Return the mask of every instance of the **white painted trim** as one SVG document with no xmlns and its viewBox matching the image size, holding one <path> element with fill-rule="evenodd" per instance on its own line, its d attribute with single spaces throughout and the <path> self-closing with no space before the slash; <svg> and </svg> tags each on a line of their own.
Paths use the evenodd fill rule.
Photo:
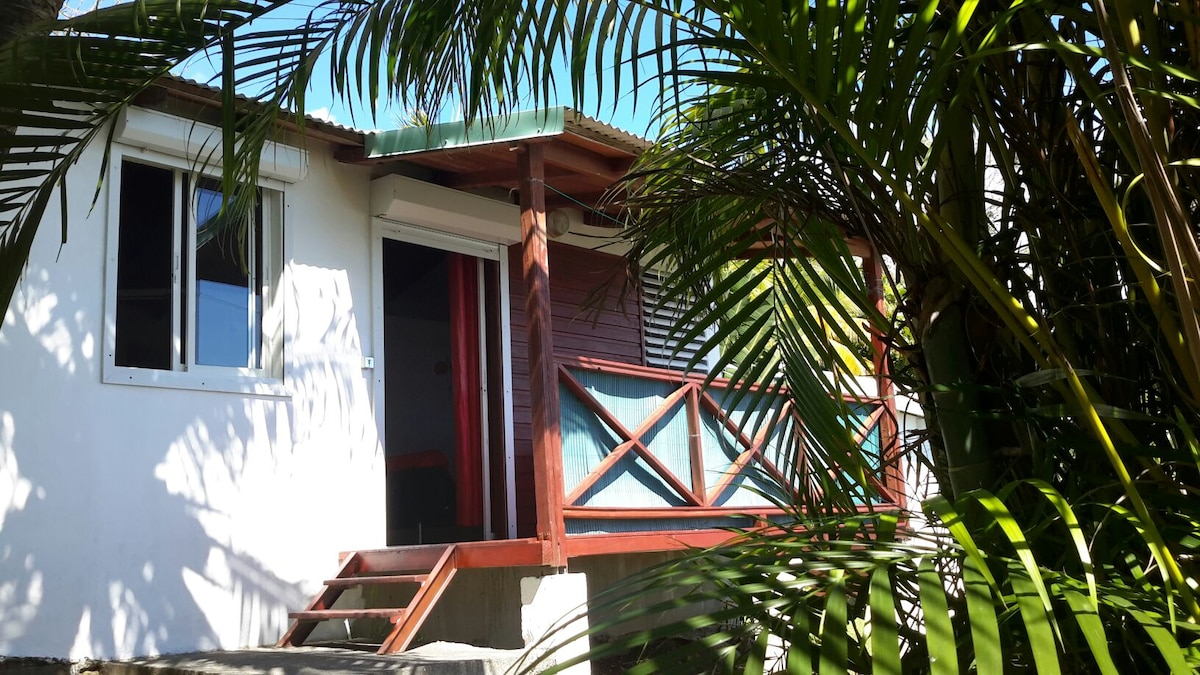
<svg viewBox="0 0 1200 675">
<path fill-rule="evenodd" d="M 383 262 L 383 247 L 384 231 L 381 220 L 372 219 L 370 242 L 370 266 L 372 309 L 371 315 L 372 327 L 373 376 L 372 403 L 380 450 L 386 449 L 386 425 L 384 399 L 386 357 L 385 352 L 385 330 Z"/>
<path fill-rule="evenodd" d="M 499 311 L 501 319 L 500 324 L 500 357 L 502 361 L 502 390 L 500 398 L 504 413 L 504 436 L 507 535 L 510 540 L 517 538 L 517 523 L 515 479 L 515 448 L 514 444 L 515 432 L 512 374 L 511 312 L 509 288 L 509 259 L 505 248 L 499 258 Z"/>
<path fill-rule="evenodd" d="M 194 179 L 188 181 L 191 194 L 184 195 L 185 199 L 174 203 L 176 209 L 181 204 L 186 204 L 186 210 L 176 217 L 182 220 L 173 223 L 176 228 L 182 226 L 182 233 L 175 233 L 176 245 L 179 254 L 186 258 L 187 277 L 183 276 L 177 266 L 175 285 L 181 288 L 186 297 L 186 305 L 192 312 L 191 320 L 186 321 L 186 334 L 184 338 L 186 353 L 183 362 L 189 366 L 196 363 L 197 339 L 197 325 L 199 321 L 199 308 L 197 302 L 197 283 L 195 277 L 197 273 L 196 228 L 196 214 L 200 181 Z M 176 182 L 182 184 L 182 175 L 175 173 Z M 175 298 L 181 297 L 177 292 Z"/>
<path fill-rule="evenodd" d="M 120 158 L 129 158 L 141 163 L 189 173 L 196 176 L 219 180 L 221 168 L 219 164 L 213 165 L 200 164 L 177 154 L 141 146 L 119 143 L 114 143 L 110 157 L 110 168 L 114 166 L 120 168 Z M 289 183 L 262 173 L 257 183 L 258 187 L 286 194 Z M 109 174 L 110 178 L 108 182 L 111 190 L 115 183 L 119 183 L 119 175 Z"/>
<path fill-rule="evenodd" d="M 198 366 L 189 371 L 173 371 L 114 366 L 108 367 L 106 362 L 102 381 L 107 384 L 130 385 L 176 389 L 247 394 L 251 395 L 284 398 L 291 396 L 291 392 L 281 379 L 263 377 L 253 370 Z M 111 358 L 111 352 L 107 352 L 106 361 Z"/>
<path fill-rule="evenodd" d="M 387 238 L 427 247 L 492 260 L 499 260 L 501 248 L 498 244 L 450 233 L 376 217 L 376 221 Z"/>
<path fill-rule="evenodd" d="M 488 332 L 486 298 L 487 281 L 485 277 L 486 267 L 483 259 L 476 258 L 477 322 L 477 341 L 479 348 L 479 371 L 478 375 L 480 402 L 481 460 L 482 464 L 481 483 L 483 510 L 483 531 L 485 539 L 493 539 L 491 504 L 490 430 L 488 371 Z"/>
<path fill-rule="evenodd" d="M 505 483 L 507 511 L 507 538 L 516 538 L 516 518 L 515 461 L 512 380 L 511 337 L 507 247 L 498 243 L 478 240 L 461 235 L 376 217 L 372 221 L 371 249 L 373 314 L 372 319 L 373 329 L 372 334 L 375 368 L 373 388 L 376 426 L 382 447 L 386 447 L 386 401 L 384 372 L 386 368 L 383 260 L 383 242 L 385 238 L 496 261 L 499 267 L 499 309 L 501 330 L 500 343 L 503 389 L 498 401 L 504 411 L 504 431 Z M 483 471 L 485 483 L 491 478 L 486 463 Z M 490 501 L 485 501 L 485 518 L 490 517 Z M 481 425 L 486 435 L 487 417 L 485 413 Z M 486 343 L 482 342 L 480 350 L 486 352 Z M 486 329 L 481 320 L 481 333 Z M 485 397 L 480 405 L 488 404 Z M 480 361 L 486 364 L 486 357 Z"/>
<path fill-rule="evenodd" d="M 106 240 L 104 275 L 104 327 L 102 341 L 101 381 L 106 384 L 129 385 L 245 394 L 274 397 L 288 397 L 291 393 L 282 377 L 271 376 L 264 370 L 190 365 L 189 370 L 160 370 L 115 365 L 115 326 L 120 218 L 121 167 L 125 159 L 170 170 L 188 172 L 196 168 L 184 159 L 145 149 L 129 148 L 115 143 L 109 159 L 107 187 Z M 267 179 L 259 182 L 260 187 L 276 191 L 285 199 L 284 183 Z M 176 259 L 175 286 L 174 295 L 178 298 L 180 276 Z M 188 339 L 189 361 L 194 345 L 194 339 Z M 178 177 L 174 182 L 176 191 L 181 189 Z M 273 307 L 272 311 L 282 314 L 282 307 Z M 189 297 L 189 306 L 195 307 L 194 297 Z M 283 223 L 278 224 L 279 237 L 283 231 Z M 270 302 L 282 302 L 282 298 L 271 298 Z M 172 196 L 177 205 L 179 194 Z M 194 270 L 194 259 L 188 267 Z"/>
<path fill-rule="evenodd" d="M 185 326 L 193 326 L 196 321 L 184 322 L 182 303 L 172 302 L 172 364 L 193 362 L 191 355 L 183 353 L 183 346 L 192 344 L 192 337 L 183 335 Z M 184 282 L 182 261 L 186 255 L 188 269 L 194 269 L 194 251 L 188 251 L 185 243 L 183 251 L 174 250 L 173 257 L 172 299 L 181 298 Z M 182 204 L 184 199 L 183 176 L 182 172 L 174 172 L 172 176 L 172 205 Z M 187 305 L 194 307 L 194 298 L 188 296 Z M 179 233 L 173 233 L 174 238 L 179 239 Z M 117 218 L 118 232 L 119 238 L 119 217 Z M 116 308 L 114 303 L 114 319 Z M 179 222 L 171 224 L 178 226 Z M 186 231 L 187 225 L 182 227 Z"/>
<path fill-rule="evenodd" d="M 288 274 L 292 237 L 283 236 L 289 226 L 288 217 L 291 207 L 291 193 L 280 191 L 265 193 L 262 204 L 264 227 L 271 223 L 278 224 L 270 239 L 264 238 L 263 265 L 264 274 L 262 294 L 265 304 L 262 318 L 263 350 L 263 369 L 278 376 L 284 381 L 289 381 L 287 372 L 288 352 L 292 343 L 290 336 L 285 335 L 288 326 L 284 320 L 286 299 L 283 290 L 290 287 L 285 278 Z"/>
<path fill-rule="evenodd" d="M 397 175 L 389 175 L 372 180 L 370 188 L 370 214 L 376 217 L 473 239 L 507 246 L 521 241 L 519 207 L 505 202 Z"/>
<path fill-rule="evenodd" d="M 191 164 L 189 171 L 221 165 L 223 153 L 222 134 L 220 128 L 160 112 L 134 107 L 122 111 L 116 123 L 115 140 L 126 145 L 157 151 L 188 160 Z M 259 170 L 261 176 L 289 183 L 300 182 L 307 174 L 309 154 L 305 150 L 267 140 L 261 153 Z"/>
</svg>

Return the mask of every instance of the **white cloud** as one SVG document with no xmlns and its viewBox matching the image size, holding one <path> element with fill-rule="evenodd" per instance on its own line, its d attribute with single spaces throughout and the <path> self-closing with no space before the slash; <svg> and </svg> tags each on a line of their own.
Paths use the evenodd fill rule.
<svg viewBox="0 0 1200 675">
<path fill-rule="evenodd" d="M 336 117 L 331 112 L 328 106 L 323 106 L 314 110 L 307 111 L 307 115 L 317 119 L 332 123 L 336 123 Z"/>
</svg>

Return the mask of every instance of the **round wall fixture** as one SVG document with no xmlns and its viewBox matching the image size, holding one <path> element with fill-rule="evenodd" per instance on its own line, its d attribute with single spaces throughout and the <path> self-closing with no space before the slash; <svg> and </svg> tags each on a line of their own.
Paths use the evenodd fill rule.
<svg viewBox="0 0 1200 675">
<path fill-rule="evenodd" d="M 580 209 L 572 208 L 560 208 L 552 211 L 547 214 L 546 225 L 547 233 L 550 238 L 556 239 L 561 237 L 570 232 L 572 228 L 583 224 L 583 214 Z"/>
</svg>

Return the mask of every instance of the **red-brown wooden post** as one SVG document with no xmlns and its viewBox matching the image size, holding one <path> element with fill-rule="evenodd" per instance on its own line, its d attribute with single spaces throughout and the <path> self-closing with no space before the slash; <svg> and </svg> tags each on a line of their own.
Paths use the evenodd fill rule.
<svg viewBox="0 0 1200 675">
<path fill-rule="evenodd" d="M 879 422 L 881 453 L 881 460 L 886 472 L 884 484 L 902 504 L 904 495 L 902 468 L 899 461 L 899 445 L 897 435 L 897 415 L 894 391 L 883 330 L 871 328 L 871 347 L 873 358 L 873 369 L 877 385 L 878 395 L 886 409 Z M 880 314 L 886 315 L 886 307 L 883 277 L 883 261 L 879 253 L 872 248 L 869 254 L 863 257 L 864 274 L 868 287 L 868 300 Z"/>
<path fill-rule="evenodd" d="M 699 413 L 699 388 L 694 385 L 683 385 L 690 386 L 685 404 L 687 413 L 692 487 L 692 491 L 701 501 L 701 506 L 710 506 L 712 502 L 708 499 L 703 451 L 701 438 L 702 426 Z"/>
<path fill-rule="evenodd" d="M 523 274 L 526 291 L 526 321 L 531 403 L 537 537 L 542 543 L 543 564 L 559 567 L 566 566 L 563 503 L 564 493 L 557 366 L 554 359 L 551 317 L 545 199 L 543 148 L 539 143 L 522 143 L 518 153 L 521 210 Z"/>
</svg>

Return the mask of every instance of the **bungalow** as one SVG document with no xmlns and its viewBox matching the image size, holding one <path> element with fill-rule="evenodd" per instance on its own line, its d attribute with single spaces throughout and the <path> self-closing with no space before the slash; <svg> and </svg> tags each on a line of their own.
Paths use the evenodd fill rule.
<svg viewBox="0 0 1200 675">
<path fill-rule="evenodd" d="M 369 134 L 311 119 L 304 135 L 286 134 L 264 151 L 258 208 L 243 228 L 212 231 L 222 188 L 195 161 L 215 147 L 218 91 L 168 78 L 118 120 L 111 155 L 91 147 L 75 170 L 67 201 L 71 241 L 60 247 L 58 227 L 43 227 L 0 336 L 0 654 L 107 658 L 254 645 L 368 641 L 382 652 L 403 650 L 415 640 L 446 639 L 519 648 L 538 631 L 518 619 L 523 605 L 584 602 L 587 584 L 597 588 L 685 546 L 719 543 L 723 527 L 775 512 L 755 489 L 755 468 L 778 472 L 770 438 L 747 438 L 724 403 L 722 388 L 682 373 L 657 303 L 609 294 L 594 315 L 580 311 L 582 301 L 615 269 L 613 230 L 596 201 L 645 146 L 645 141 L 565 108 L 518 114 L 487 128 L 450 124 Z M 861 439 L 889 457 L 897 434 L 894 402 L 882 376 L 877 395 L 861 400 Z M 888 500 L 904 500 L 900 478 L 892 471 L 881 483 Z M 90 180 L 105 164 L 108 178 L 94 205 Z M 868 271 L 879 269 L 865 246 Z"/>
</svg>

